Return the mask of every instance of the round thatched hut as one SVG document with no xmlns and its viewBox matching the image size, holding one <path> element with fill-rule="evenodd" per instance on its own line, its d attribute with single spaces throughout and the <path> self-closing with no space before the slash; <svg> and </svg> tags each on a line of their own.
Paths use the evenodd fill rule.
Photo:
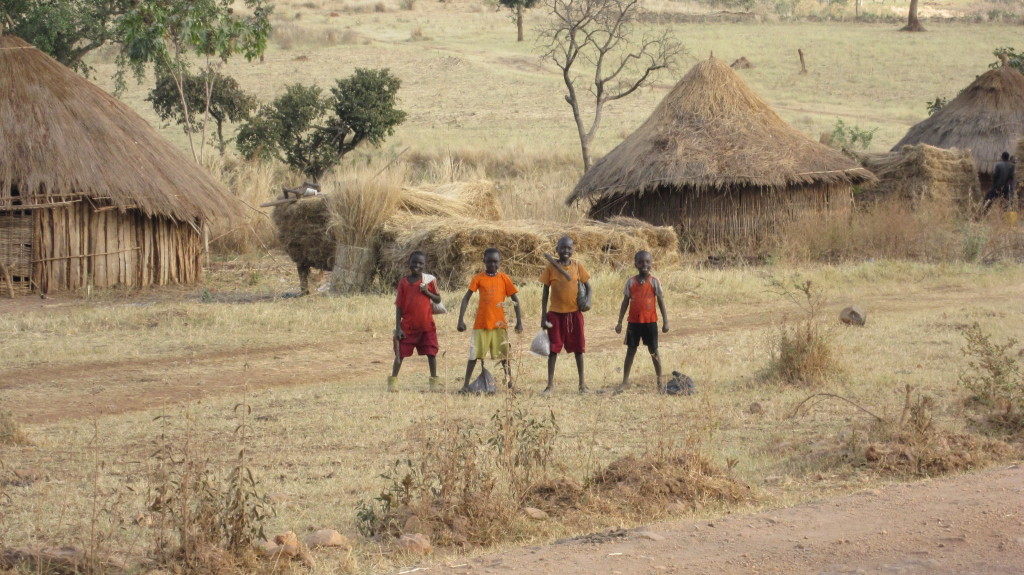
<svg viewBox="0 0 1024 575">
<path fill-rule="evenodd" d="M 956 148 L 970 150 L 979 174 L 981 190 L 986 192 L 991 185 L 991 178 L 995 165 L 1004 151 L 1013 154 L 1017 141 L 1024 136 L 1024 75 L 1006 63 L 999 67 L 988 71 L 981 75 L 957 96 L 928 118 L 912 127 L 904 137 L 893 147 L 893 151 L 900 150 L 903 146 L 923 143 L 946 149 Z"/>
<path fill-rule="evenodd" d="M 810 139 L 784 122 L 724 61 L 712 58 L 701 62 L 683 77 L 641 126 L 582 176 L 567 202 L 589 201 L 591 217 L 599 220 L 622 214 L 678 229 L 683 244 L 706 246 L 758 244 L 774 226 L 805 209 L 820 210 L 824 216 L 850 209 L 852 185 L 873 179 L 872 174 L 839 152 Z"/>
<path fill-rule="evenodd" d="M 0 35 L 0 294 L 74 289 L 84 287 L 141 286 L 196 282 L 201 276 L 204 228 L 210 219 L 238 214 L 238 204 L 224 187 L 162 137 L 146 121 L 121 102 L 19 38 Z"/>
</svg>

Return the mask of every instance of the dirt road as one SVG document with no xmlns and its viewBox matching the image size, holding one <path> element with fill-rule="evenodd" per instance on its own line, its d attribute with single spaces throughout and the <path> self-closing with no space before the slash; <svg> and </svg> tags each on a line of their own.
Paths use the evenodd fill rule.
<svg viewBox="0 0 1024 575">
<path fill-rule="evenodd" d="M 738 515 L 707 521 L 659 524 L 626 532 L 610 532 L 563 541 L 547 547 L 535 547 L 429 568 L 428 575 L 454 574 L 617 575 L 647 574 L 742 575 L 758 574 L 871 575 L 876 574 L 985 575 L 1024 573 L 1024 466 L 1015 465 L 981 473 L 925 482 L 896 485 L 801 506 L 750 515 Z"/>
</svg>

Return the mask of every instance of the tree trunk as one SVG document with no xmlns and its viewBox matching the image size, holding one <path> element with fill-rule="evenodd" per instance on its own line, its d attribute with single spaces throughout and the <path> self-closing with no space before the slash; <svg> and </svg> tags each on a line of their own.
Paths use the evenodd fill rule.
<svg viewBox="0 0 1024 575">
<path fill-rule="evenodd" d="M 517 41 L 519 42 L 524 41 L 524 26 L 523 7 L 521 4 L 516 7 Z"/>
<path fill-rule="evenodd" d="M 918 0 L 910 0 L 908 15 L 908 22 L 906 26 L 900 29 L 900 31 L 919 32 L 925 31 L 925 28 L 921 24 L 918 18 L 917 12 L 918 6 Z"/>
</svg>

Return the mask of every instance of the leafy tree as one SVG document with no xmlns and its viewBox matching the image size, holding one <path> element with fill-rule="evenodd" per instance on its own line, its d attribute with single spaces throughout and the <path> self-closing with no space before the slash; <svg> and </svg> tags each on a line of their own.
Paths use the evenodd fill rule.
<svg viewBox="0 0 1024 575">
<path fill-rule="evenodd" d="M 1013 47 L 1002 47 L 994 50 L 993 55 L 997 57 L 997 61 L 988 66 L 993 69 L 997 68 L 1005 64 L 1009 65 L 1024 73 L 1024 52 L 1018 53 Z"/>
<path fill-rule="evenodd" d="M 641 12 L 641 0 L 544 0 L 552 16 L 540 35 L 548 42 L 545 57 L 555 63 L 561 72 L 568 93 L 564 96 L 571 108 L 579 136 L 585 171 L 591 167 L 590 146 L 600 125 L 604 104 L 627 97 L 641 88 L 652 84 L 658 71 L 675 68 L 678 56 L 685 51 L 666 29 L 659 34 L 636 34 L 633 29 Z M 592 109 L 589 129 L 586 124 L 580 90 L 586 90 L 592 97 Z"/>
<path fill-rule="evenodd" d="M 249 14 L 236 14 L 233 0 L 148 0 L 135 2 L 120 20 L 117 30 L 121 41 L 121 49 L 117 60 L 122 83 L 124 72 L 130 70 L 141 82 L 146 66 L 152 63 L 159 77 L 163 75 L 172 78 L 180 99 L 183 123 L 194 157 L 201 160 L 205 151 L 207 121 L 210 115 L 210 104 L 217 76 L 213 72 L 233 56 L 240 54 L 250 61 L 263 54 L 270 31 L 269 15 L 271 7 L 262 0 L 242 0 Z M 191 59 L 198 61 L 203 71 L 198 76 L 204 80 L 204 93 L 201 120 L 196 109 L 191 108 L 186 84 Z M 193 132 L 201 134 L 198 150 L 192 136 Z"/>
<path fill-rule="evenodd" d="M 362 142 L 378 145 L 394 132 L 394 127 L 406 120 L 406 113 L 394 107 L 400 81 L 387 70 L 357 69 L 351 77 L 337 81 L 328 96 L 318 87 L 293 84 L 285 88 L 285 93 L 260 109 L 260 113 L 241 128 L 237 139 L 240 152 L 248 159 L 282 158 L 288 165 L 317 181 L 349 152 Z"/>
<path fill-rule="evenodd" d="M 89 75 L 91 68 L 82 60 L 87 54 L 108 42 L 118 40 L 115 24 L 116 19 L 126 12 L 131 4 L 131 0 L 0 0 L 0 27 L 32 44 L 66 66 L 85 75 Z"/>
<path fill-rule="evenodd" d="M 396 109 L 397 92 L 402 82 L 387 69 L 365 69 L 357 68 L 351 77 L 337 80 L 335 88 L 330 88 L 334 98 L 332 104 L 335 115 L 327 124 L 332 134 L 332 141 L 337 146 L 339 159 L 364 141 L 378 147 L 385 137 L 394 134 L 394 127 L 403 122 L 407 116 L 406 112 Z"/>
<path fill-rule="evenodd" d="M 534 8 L 540 0 L 498 0 L 498 3 L 502 6 L 509 9 L 513 13 L 517 27 L 517 41 L 520 42 L 524 41 L 524 10 Z"/>
<path fill-rule="evenodd" d="M 171 74 L 159 74 L 156 85 L 147 98 L 161 119 L 167 121 L 173 120 L 187 131 L 202 130 L 206 123 L 201 119 L 190 123 L 186 121 L 185 108 L 195 110 L 202 109 L 206 104 L 206 88 L 210 85 L 209 115 L 215 122 L 220 153 L 224 155 L 226 144 L 223 135 L 224 122 L 239 122 L 247 119 L 257 106 L 257 101 L 255 97 L 244 92 L 236 80 L 215 70 L 206 70 L 197 75 L 186 71 L 182 84 L 186 106 L 182 104 L 183 99 L 178 92 L 178 86 Z"/>
<path fill-rule="evenodd" d="M 238 150 L 249 159 L 277 157 L 317 181 L 346 154 L 364 142 L 377 146 L 406 118 L 406 113 L 394 108 L 400 81 L 386 69 L 377 70 L 357 69 L 351 78 L 337 80 L 328 97 L 318 86 L 288 85 L 284 94 L 276 99 L 240 129 L 237 139 Z"/>
</svg>

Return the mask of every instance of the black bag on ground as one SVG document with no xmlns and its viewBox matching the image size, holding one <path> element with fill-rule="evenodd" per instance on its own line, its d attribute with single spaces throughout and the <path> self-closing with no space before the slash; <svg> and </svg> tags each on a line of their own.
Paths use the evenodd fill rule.
<svg viewBox="0 0 1024 575">
<path fill-rule="evenodd" d="M 696 386 L 694 381 L 688 376 L 677 371 L 672 371 L 673 377 L 666 385 L 665 393 L 669 395 L 692 395 L 696 393 Z"/>
<path fill-rule="evenodd" d="M 492 394 L 496 393 L 495 379 L 491 373 L 485 368 L 483 368 L 481 374 L 468 385 L 464 390 L 469 393 Z"/>
</svg>

